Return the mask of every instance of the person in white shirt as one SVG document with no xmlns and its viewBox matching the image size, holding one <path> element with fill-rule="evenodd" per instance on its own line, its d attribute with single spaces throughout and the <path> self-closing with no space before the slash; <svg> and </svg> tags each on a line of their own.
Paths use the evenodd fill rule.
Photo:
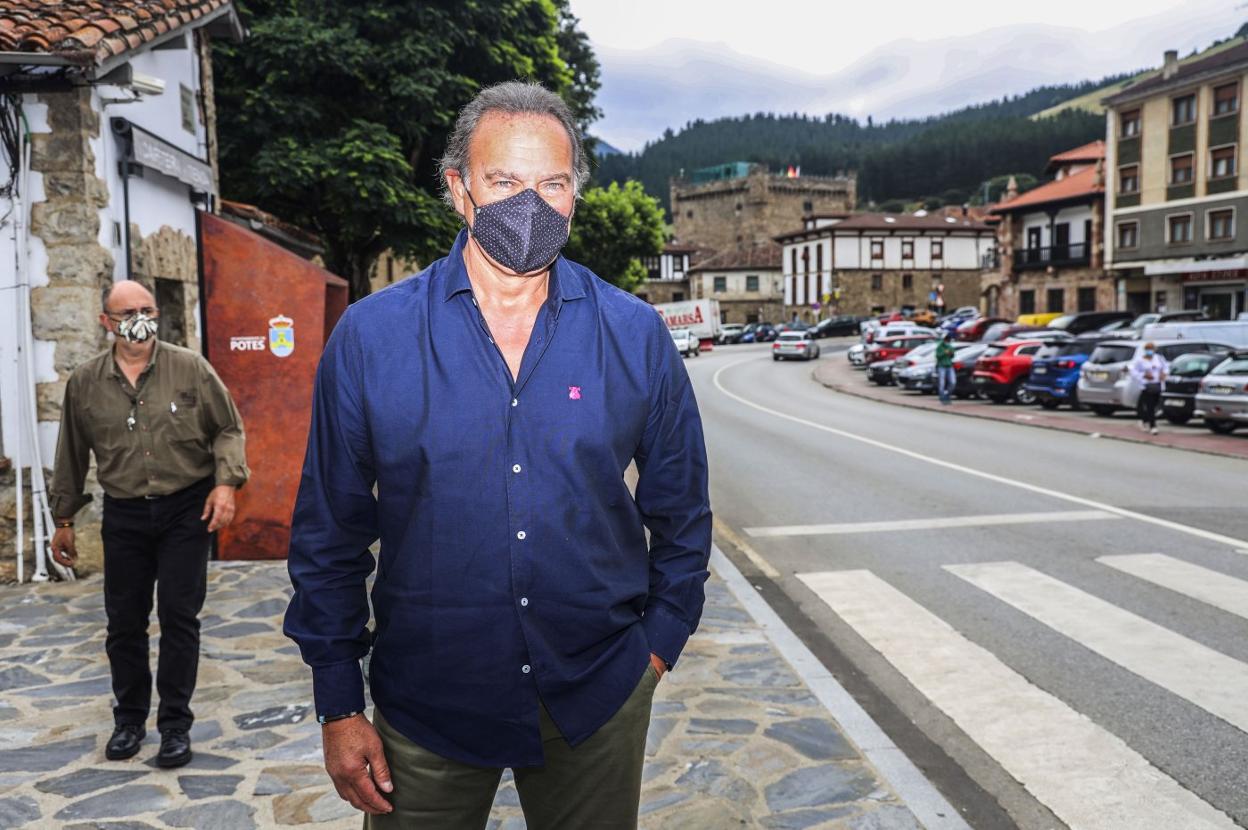
<svg viewBox="0 0 1248 830">
<path fill-rule="evenodd" d="M 1144 348 L 1131 364 L 1130 371 L 1132 376 L 1141 387 L 1141 393 L 1138 400 L 1137 411 L 1141 430 L 1156 435 L 1158 431 L 1156 425 L 1156 412 L 1162 389 L 1162 384 L 1168 374 L 1168 362 L 1156 351 L 1155 344 L 1150 342 L 1145 344 Z"/>
</svg>

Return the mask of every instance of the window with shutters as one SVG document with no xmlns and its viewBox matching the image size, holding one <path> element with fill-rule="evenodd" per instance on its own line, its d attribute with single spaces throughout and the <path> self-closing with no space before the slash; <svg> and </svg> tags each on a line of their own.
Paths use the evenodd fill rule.
<svg viewBox="0 0 1248 830">
<path fill-rule="evenodd" d="M 1196 119 L 1196 97 L 1194 93 L 1173 98 L 1171 102 L 1171 126 L 1179 126 L 1191 123 Z"/>
<path fill-rule="evenodd" d="M 1137 164 L 1123 166 L 1119 168 L 1119 186 L 1118 191 L 1122 194 L 1133 194 L 1139 192 L 1139 165 Z"/>
<path fill-rule="evenodd" d="M 1130 138 L 1139 135 L 1141 126 L 1141 116 L 1139 108 L 1127 111 L 1119 114 L 1119 135 L 1123 138 Z"/>
<path fill-rule="evenodd" d="M 1234 176 L 1237 172 L 1236 145 L 1230 145 L 1212 149 L 1210 154 L 1211 158 L 1210 165 L 1210 177 L 1215 179 Z"/>
<path fill-rule="evenodd" d="M 1188 153 L 1179 155 L 1171 157 L 1170 162 L 1170 185 L 1178 185 L 1191 183 L 1193 178 L 1193 154 Z"/>
<path fill-rule="evenodd" d="M 1236 113 L 1238 109 L 1238 83 L 1230 83 L 1213 88 L 1213 117 Z"/>
</svg>

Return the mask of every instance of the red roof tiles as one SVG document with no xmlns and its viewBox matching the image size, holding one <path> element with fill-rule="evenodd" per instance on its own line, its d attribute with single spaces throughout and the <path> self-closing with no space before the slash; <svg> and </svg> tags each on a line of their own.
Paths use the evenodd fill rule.
<svg viewBox="0 0 1248 830">
<path fill-rule="evenodd" d="M 722 270 L 780 270 L 782 262 L 782 249 L 775 243 L 768 242 L 746 247 L 727 250 L 703 259 L 689 269 L 691 271 Z"/>
<path fill-rule="evenodd" d="M 78 64 L 100 64 L 109 58 L 140 46 L 173 29 L 193 21 L 230 4 L 231 0 L 0 0 L 0 52 L 24 52 L 56 55 Z"/>
<path fill-rule="evenodd" d="M 1002 202 L 994 207 L 993 212 L 999 214 L 1016 212 L 1021 209 L 1059 202 L 1071 201 L 1084 197 L 1090 198 L 1104 192 L 1104 182 L 1098 180 L 1098 173 L 1096 167 L 1090 166 L 1071 174 L 1033 189 L 1011 200 Z"/>
</svg>

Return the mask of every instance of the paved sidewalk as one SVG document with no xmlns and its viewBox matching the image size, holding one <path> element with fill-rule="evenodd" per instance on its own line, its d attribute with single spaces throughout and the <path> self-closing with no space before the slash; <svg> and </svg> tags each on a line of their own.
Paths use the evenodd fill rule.
<svg viewBox="0 0 1248 830">
<path fill-rule="evenodd" d="M 214 563 L 210 568 L 196 709 L 195 760 L 185 768 L 166 772 L 151 765 L 159 740 L 153 728 L 140 754 L 127 762 L 107 762 L 102 751 L 111 726 L 109 677 L 103 647 L 105 623 L 99 576 L 76 583 L 0 587 L 0 830 L 17 827 L 128 830 L 174 827 L 220 830 L 287 827 L 359 828 L 360 816 L 336 797 L 321 766 L 320 730 L 313 717 L 310 676 L 279 627 L 289 590 L 284 563 Z M 692 830 L 738 827 L 891 830 L 921 826 L 875 769 L 847 739 L 807 686 L 718 577 L 711 578 L 703 624 L 688 646 L 678 668 L 659 685 L 648 742 L 641 827 Z M 525 825 L 509 777 L 500 789 L 490 827 L 517 830 Z"/>
<path fill-rule="evenodd" d="M 817 363 L 813 374 L 816 381 L 835 391 L 896 405 L 1034 426 L 1238 458 L 1248 458 L 1248 429 L 1228 435 L 1215 435 L 1198 423 L 1194 426 L 1174 426 L 1159 418 L 1159 434 L 1155 436 L 1141 432 L 1132 413 L 1122 411 L 1111 417 L 1096 416 L 1087 411 L 1073 412 L 1066 407 L 1052 412 L 1037 406 L 1024 407 L 1013 404 L 998 405 L 989 402 L 955 399 L 950 406 L 941 405 L 937 397 L 874 384 L 867 380 L 864 372 L 853 368 L 841 352 Z"/>
</svg>

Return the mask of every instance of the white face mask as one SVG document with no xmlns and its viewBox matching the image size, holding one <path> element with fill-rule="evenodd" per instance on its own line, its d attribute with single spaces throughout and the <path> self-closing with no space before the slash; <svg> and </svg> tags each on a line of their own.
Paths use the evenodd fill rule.
<svg viewBox="0 0 1248 830">
<path fill-rule="evenodd" d="M 138 312 L 125 318 L 118 325 L 118 334 L 131 343 L 137 343 L 144 342 L 150 338 L 154 338 L 158 330 L 158 319 L 142 312 Z"/>
</svg>

